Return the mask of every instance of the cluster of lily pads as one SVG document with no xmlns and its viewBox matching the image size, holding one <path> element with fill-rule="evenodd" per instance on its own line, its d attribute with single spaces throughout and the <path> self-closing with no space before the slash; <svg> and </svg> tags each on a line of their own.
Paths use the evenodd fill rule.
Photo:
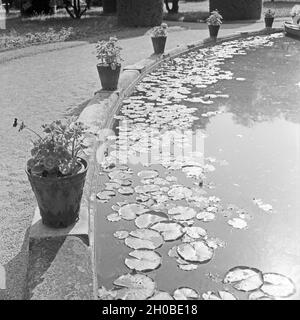
<svg viewBox="0 0 300 320">
<path fill-rule="evenodd" d="M 222 70 L 221 66 L 225 60 L 237 55 L 245 55 L 249 49 L 272 45 L 272 40 L 282 35 L 275 34 L 266 36 L 254 37 L 237 40 L 198 50 L 165 62 L 162 66 L 145 77 L 130 97 L 124 101 L 119 115 L 115 116 L 117 123 L 116 129 L 117 135 L 108 137 L 109 151 L 101 165 L 106 178 L 103 189 L 96 195 L 99 203 L 108 203 L 117 195 L 123 199 L 111 205 L 112 212 L 106 216 L 109 222 L 133 221 L 137 229 L 125 230 L 124 225 L 114 233 L 114 237 L 132 250 L 125 259 L 125 264 L 131 272 L 116 279 L 112 291 L 102 287 L 99 291 L 99 299 L 158 299 L 162 300 L 173 299 L 238 299 L 228 290 L 200 294 L 192 288 L 185 287 L 177 288 L 172 294 L 159 290 L 153 279 L 143 273 L 158 269 L 162 265 L 164 257 L 156 251 L 166 243 L 174 242 L 174 246 L 169 250 L 168 255 L 173 258 L 180 270 L 187 272 L 195 270 L 212 260 L 217 249 L 226 247 L 225 242 L 218 238 L 210 237 L 204 226 L 220 217 L 225 218 L 228 226 L 238 229 L 246 229 L 251 216 L 242 208 L 232 205 L 223 206 L 217 196 L 209 196 L 206 190 L 214 187 L 207 179 L 207 174 L 215 170 L 215 165 L 227 165 L 225 160 L 218 161 L 213 158 L 204 158 L 204 153 L 192 147 L 191 135 L 194 131 L 194 121 L 200 118 L 208 118 L 225 111 L 204 109 L 214 104 L 214 99 L 224 99 L 229 97 L 220 91 L 208 94 L 206 89 L 220 80 L 233 79 L 234 75 L 230 71 Z M 281 275 L 270 273 L 263 274 L 257 269 L 245 267 L 237 267 L 228 271 L 223 280 L 224 285 L 229 285 L 236 290 L 250 292 L 249 299 L 271 299 L 279 297 L 286 297 L 294 293 L 295 289 L 291 280 Z M 263 203 L 261 199 L 254 199 L 254 203 L 265 211 L 271 211 L 271 207 Z M 190 181 L 190 186 L 179 183 L 180 174 Z M 145 168 L 136 173 L 133 167 L 142 164 Z M 199 89 L 206 90 L 203 95 Z M 159 165 L 159 170 L 152 167 Z M 241 81 L 246 79 L 236 78 Z"/>
</svg>

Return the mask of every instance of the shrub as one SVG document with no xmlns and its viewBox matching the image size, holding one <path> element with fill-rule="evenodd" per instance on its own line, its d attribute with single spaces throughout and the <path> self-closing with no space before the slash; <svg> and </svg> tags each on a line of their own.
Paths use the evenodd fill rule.
<svg viewBox="0 0 300 320">
<path fill-rule="evenodd" d="M 117 5 L 117 10 L 118 20 L 119 24 L 126 26 L 139 27 L 151 27 L 159 25 L 162 23 L 163 15 L 163 0 L 118 0 Z"/>
<path fill-rule="evenodd" d="M 261 18 L 262 4 L 262 0 L 210 0 L 209 5 L 209 10 L 212 11 L 218 9 L 221 14 L 225 20 L 239 20 L 256 19 L 256 20 Z"/>
</svg>

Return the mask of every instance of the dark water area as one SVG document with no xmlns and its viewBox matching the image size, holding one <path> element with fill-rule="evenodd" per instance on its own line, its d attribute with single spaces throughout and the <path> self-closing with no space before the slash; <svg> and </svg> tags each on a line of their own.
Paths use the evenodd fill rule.
<svg viewBox="0 0 300 320">
<path fill-rule="evenodd" d="M 158 269 L 144 273 L 156 282 L 157 289 L 172 294 L 177 287 L 190 287 L 197 291 L 200 297 L 207 291 L 227 290 L 240 299 L 247 299 L 252 290 L 246 293 L 222 282 L 226 273 L 233 267 L 242 266 L 259 269 L 263 273 L 278 273 L 292 280 L 296 289 L 293 295 L 278 298 L 299 299 L 300 277 L 300 93 L 300 41 L 276 34 L 262 44 L 255 38 L 244 39 L 241 46 L 235 42 L 221 45 L 216 49 L 191 53 L 188 57 L 193 63 L 190 67 L 186 56 L 181 57 L 175 64 L 170 62 L 154 73 L 153 78 L 142 83 L 132 95 L 138 99 L 126 102 L 125 107 L 133 103 L 133 113 L 140 108 L 142 120 L 132 116 L 131 124 L 137 133 L 152 127 L 159 131 L 165 124 L 158 126 L 160 116 L 145 115 L 142 102 L 151 103 L 161 107 L 168 100 L 164 107 L 169 108 L 173 103 L 196 109 L 189 114 L 198 118 L 183 118 L 179 110 L 178 118 L 169 120 L 166 131 L 176 129 L 185 130 L 184 136 L 188 139 L 187 131 L 202 132 L 201 149 L 205 157 L 201 165 L 208 164 L 214 169 L 205 170 L 203 189 L 203 197 L 216 197 L 221 200 L 216 204 L 215 220 L 207 222 L 194 218 L 194 226 L 202 226 L 210 237 L 221 239 L 226 245 L 214 249 L 213 257 L 209 262 L 200 264 L 196 270 L 184 271 L 179 269 L 175 258 L 168 256 L 169 249 L 182 243 L 182 239 L 165 243 L 156 250 L 162 257 L 162 264 Z M 114 231 L 137 229 L 133 221 L 109 222 L 105 217 L 113 212 L 111 207 L 119 201 L 136 202 L 136 193 L 126 196 L 116 192 L 116 196 L 105 203 L 99 203 L 96 218 L 96 250 L 99 287 L 103 286 L 112 290 L 114 280 L 123 274 L 131 272 L 123 262 L 132 249 L 113 236 Z M 143 170 L 157 170 L 164 180 L 169 174 L 178 178 L 176 183 L 192 189 L 200 179 L 187 177 L 181 168 L 173 170 L 158 163 L 146 167 L 131 160 L 127 164 L 132 170 L 132 187 L 142 185 L 137 173 Z M 175 97 L 160 85 L 174 81 L 180 84 L 173 87 L 174 93 L 179 88 L 188 88 L 189 92 L 179 91 L 184 97 Z M 210 77 L 206 83 L 195 87 L 196 79 L 189 76 L 194 72 L 199 78 L 206 69 Z M 195 202 L 184 199 L 175 201 L 169 198 L 171 205 L 195 207 Z M 245 221 L 247 227 L 234 227 L 227 222 L 235 218 Z M 146 94 L 147 90 L 152 90 L 156 86 L 160 91 L 157 99 Z M 105 173 L 101 176 L 102 188 L 109 179 Z M 228 47 L 239 48 L 234 53 L 227 51 Z M 194 70 L 197 63 L 202 66 L 200 71 Z M 118 119 L 114 127 L 121 126 Z M 185 80 L 184 72 L 190 80 Z M 203 63 L 205 57 L 209 63 Z M 201 99 L 192 101 L 193 97 Z"/>
</svg>

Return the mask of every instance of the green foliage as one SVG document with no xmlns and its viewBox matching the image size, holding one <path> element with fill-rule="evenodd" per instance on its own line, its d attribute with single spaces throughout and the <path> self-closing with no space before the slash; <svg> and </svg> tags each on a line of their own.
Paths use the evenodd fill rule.
<svg viewBox="0 0 300 320">
<path fill-rule="evenodd" d="M 39 134 L 27 126 L 23 121 L 19 124 L 17 118 L 15 118 L 13 127 L 18 127 L 19 131 L 27 130 L 34 134 L 37 138 L 36 140 L 32 140 L 31 158 L 27 161 L 27 168 L 30 173 L 45 176 L 62 176 L 76 174 L 80 168 L 77 159 L 78 155 L 85 147 L 83 144 L 83 135 L 86 129 L 81 122 L 77 122 L 72 118 L 65 122 L 57 120 L 48 125 L 49 124 L 42 125 L 44 135 Z"/>
<path fill-rule="evenodd" d="M 56 31 L 52 28 L 50 28 L 45 32 L 27 33 L 23 35 L 19 35 L 15 31 L 11 31 L 9 34 L 5 34 L 0 37 L 0 48 L 6 50 L 11 49 L 20 48 L 32 45 L 50 43 L 57 42 L 61 42 L 65 41 L 69 39 L 73 33 L 73 28 L 69 27 L 68 29 L 63 27 L 60 31 Z"/>
<path fill-rule="evenodd" d="M 118 0 L 117 6 L 117 10 L 118 20 L 119 24 L 126 26 L 137 27 L 153 27 L 161 24 L 163 17 L 163 0 Z"/>
<path fill-rule="evenodd" d="M 207 19 L 208 26 L 209 25 L 220 25 L 222 24 L 222 20 L 223 18 L 219 13 L 217 9 L 213 11 L 212 11 L 210 15 Z"/>
<path fill-rule="evenodd" d="M 240 20 L 255 19 L 257 20 L 261 18 L 262 4 L 262 0 L 210 0 L 209 5 L 210 11 L 217 9 L 219 10 L 225 20 Z"/>
<path fill-rule="evenodd" d="M 114 37 L 109 37 L 111 38 L 107 41 L 103 40 L 104 41 L 99 41 L 96 45 L 97 57 L 99 61 L 99 64 L 107 66 L 111 66 L 112 69 L 116 69 L 116 66 L 120 64 L 122 59 L 121 58 L 120 54 L 121 48 L 117 43 L 118 39 Z"/>
</svg>

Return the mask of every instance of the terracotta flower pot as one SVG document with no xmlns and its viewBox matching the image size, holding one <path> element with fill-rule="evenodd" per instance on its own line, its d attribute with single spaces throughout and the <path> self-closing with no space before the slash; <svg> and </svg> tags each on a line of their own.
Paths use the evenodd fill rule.
<svg viewBox="0 0 300 320">
<path fill-rule="evenodd" d="M 213 38 L 217 38 L 220 27 L 220 25 L 208 25 L 210 37 Z"/>
<path fill-rule="evenodd" d="M 117 65 L 115 69 L 112 69 L 111 66 L 105 66 L 98 64 L 97 67 L 98 72 L 103 90 L 107 90 L 111 91 L 112 90 L 116 90 L 118 86 L 118 82 L 120 74 L 121 65 Z"/>
<path fill-rule="evenodd" d="M 153 37 L 151 38 L 152 40 L 154 51 L 155 54 L 160 54 L 164 53 L 167 37 L 163 36 L 159 36 L 161 37 Z"/>
<path fill-rule="evenodd" d="M 27 175 L 36 198 L 42 219 L 42 222 L 46 225 L 53 228 L 64 228 L 73 224 L 78 220 L 81 200 L 88 166 L 86 161 L 78 157 L 78 161 L 82 164 L 82 169 L 76 174 L 71 176 L 57 177 L 44 177 L 32 174 L 26 170 Z"/>
<path fill-rule="evenodd" d="M 272 28 L 273 23 L 274 21 L 274 17 L 266 17 L 265 20 L 265 27 L 268 28 Z"/>
</svg>

